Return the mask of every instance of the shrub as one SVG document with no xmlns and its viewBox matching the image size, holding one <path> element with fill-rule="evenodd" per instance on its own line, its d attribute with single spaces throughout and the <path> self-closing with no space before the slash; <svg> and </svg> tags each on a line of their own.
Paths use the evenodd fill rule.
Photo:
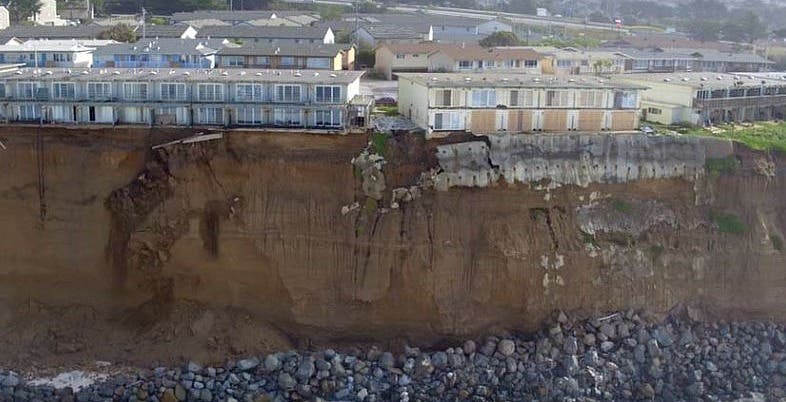
<svg viewBox="0 0 786 402">
<path fill-rule="evenodd" d="M 374 132 L 371 136 L 371 140 L 374 152 L 379 155 L 385 157 L 387 152 L 387 147 L 388 135 L 383 132 Z"/>
<path fill-rule="evenodd" d="M 774 249 L 780 252 L 782 252 L 784 247 L 783 240 L 780 236 L 776 235 L 773 235 L 769 237 L 771 241 Z"/>
<path fill-rule="evenodd" d="M 629 203 L 622 200 L 617 199 L 613 199 L 612 202 L 612 206 L 615 210 L 619 212 L 626 213 L 630 212 L 632 209 L 632 205 Z"/>
<path fill-rule="evenodd" d="M 734 156 L 730 156 L 725 158 L 707 158 L 705 165 L 708 172 L 712 174 L 731 173 L 735 172 L 739 166 L 738 160 Z"/>
<path fill-rule="evenodd" d="M 727 213 L 712 213 L 711 216 L 712 219 L 717 226 L 720 232 L 724 233 L 737 234 L 741 234 L 747 232 L 747 227 L 740 220 L 736 215 Z"/>
</svg>

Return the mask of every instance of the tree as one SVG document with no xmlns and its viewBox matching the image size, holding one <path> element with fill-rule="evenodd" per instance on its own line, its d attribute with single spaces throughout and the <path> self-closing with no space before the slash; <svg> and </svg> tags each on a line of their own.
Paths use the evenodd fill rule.
<svg viewBox="0 0 786 402">
<path fill-rule="evenodd" d="M 99 34 L 99 39 L 109 39 L 114 40 L 120 42 L 132 43 L 137 41 L 137 36 L 135 31 L 131 27 L 126 24 L 117 24 L 104 31 Z"/>
<path fill-rule="evenodd" d="M 744 41 L 750 43 L 754 42 L 757 39 L 764 37 L 766 34 L 767 28 L 761 21 L 758 15 L 757 15 L 752 11 L 748 9 L 742 16 L 732 19 L 737 23 L 733 25 L 736 25 L 741 37 L 735 41 Z M 726 38 L 732 40 L 736 39 Z"/>
<path fill-rule="evenodd" d="M 322 19 L 328 21 L 333 21 L 340 20 L 343 14 L 347 11 L 344 7 L 337 5 L 325 5 L 319 7 L 319 12 Z"/>
<path fill-rule="evenodd" d="M 592 66 L 594 71 L 596 75 L 599 75 L 605 72 L 610 68 L 613 66 L 613 62 L 611 60 L 607 59 L 598 59 L 593 62 Z"/>
<path fill-rule="evenodd" d="M 513 32 L 505 31 L 499 31 L 481 40 L 479 44 L 484 47 L 511 46 L 515 46 L 521 44 L 518 38 Z"/>
<path fill-rule="evenodd" d="M 702 19 L 697 19 L 690 22 L 687 27 L 688 32 L 691 38 L 702 42 L 709 41 L 715 41 L 719 39 L 723 25 L 723 23 L 719 21 L 706 20 Z"/>
<path fill-rule="evenodd" d="M 7 7 L 9 11 L 11 22 L 17 23 L 25 21 L 40 11 L 41 5 L 40 0 L 12 0 L 8 2 Z"/>
</svg>

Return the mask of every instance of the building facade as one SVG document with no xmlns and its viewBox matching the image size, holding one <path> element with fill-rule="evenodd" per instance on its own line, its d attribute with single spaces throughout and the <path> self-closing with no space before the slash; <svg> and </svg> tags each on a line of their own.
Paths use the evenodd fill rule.
<svg viewBox="0 0 786 402">
<path fill-rule="evenodd" d="M 134 43 L 119 43 L 97 48 L 93 55 L 94 61 L 93 66 L 99 68 L 210 68 L 215 67 L 217 49 L 229 44 L 229 42 L 217 40 L 203 40 L 167 38 L 163 39 L 151 39 Z"/>
<path fill-rule="evenodd" d="M 649 89 L 642 94 L 641 115 L 644 120 L 665 124 L 686 123 L 705 125 L 727 122 L 734 122 L 779 119 L 786 117 L 786 81 L 748 74 L 735 74 L 697 73 L 660 74 L 636 74 L 615 76 L 613 80 L 647 86 Z"/>
<path fill-rule="evenodd" d="M 174 69 L 165 71 L 133 69 L 49 70 L 26 68 L 0 74 L 0 96 L 3 105 L 0 111 L 6 122 L 56 123 L 65 124 L 130 124 L 172 126 L 210 126 L 314 130 L 339 133 L 345 132 L 354 125 L 357 103 L 350 109 L 349 104 L 359 93 L 359 82 L 362 72 L 343 71 L 328 73 L 324 71 L 252 70 L 200 70 Z"/>
<path fill-rule="evenodd" d="M 31 67 L 91 67 L 93 63 L 93 54 L 98 46 L 87 46 L 92 43 L 73 40 L 29 40 L 21 44 L 14 42 L 0 46 L 0 63 L 21 63 Z M 105 42 L 104 45 L 116 42 L 108 41 L 91 41 L 94 42 Z M 102 43 L 94 43 L 100 45 Z"/>
<path fill-rule="evenodd" d="M 342 46 L 333 44 L 305 44 L 283 45 L 254 44 L 237 47 L 227 47 L 218 51 L 217 60 L 217 66 L 224 68 L 257 68 L 308 69 L 341 70 L 344 65 L 343 61 L 344 54 Z M 352 52 L 354 59 L 354 47 L 347 49 Z"/>
<path fill-rule="evenodd" d="M 501 132 L 521 133 L 532 132 L 565 132 L 574 131 L 591 132 L 636 130 L 639 123 L 638 111 L 642 86 L 626 83 L 613 83 L 593 77 L 558 78 L 550 76 L 510 74 L 418 74 L 399 74 L 399 91 L 398 96 L 399 112 L 408 117 L 427 132 L 429 138 L 444 136 L 452 132 L 471 132 L 477 134 L 487 134 Z"/>
</svg>

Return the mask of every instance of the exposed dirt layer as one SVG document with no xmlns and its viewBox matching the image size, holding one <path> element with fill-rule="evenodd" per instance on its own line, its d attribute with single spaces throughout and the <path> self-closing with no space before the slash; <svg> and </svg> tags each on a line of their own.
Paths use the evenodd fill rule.
<svg viewBox="0 0 786 402">
<path fill-rule="evenodd" d="M 193 133 L 183 131 L 111 130 L 104 131 L 13 129 L 0 135 L 7 148 L 0 155 L 0 365 L 54 365 L 102 359 L 140 364 L 195 358 L 208 359 L 285 349 L 292 345 L 406 341 L 423 344 L 503 330 L 532 330 L 555 309 L 584 313 L 631 308 L 665 311 L 679 302 L 704 307 L 704 312 L 728 318 L 785 318 L 786 277 L 783 239 L 786 228 L 786 177 L 782 155 L 768 156 L 737 149 L 741 167 L 735 173 L 723 172 L 697 181 L 667 180 L 557 188 L 546 193 L 521 185 L 475 189 L 427 190 L 416 200 L 389 210 L 390 195 L 373 204 L 365 201 L 350 161 L 367 145 L 367 138 L 232 132 L 222 140 L 150 151 L 150 146 Z M 416 184 L 420 173 L 437 167 L 432 143 L 399 137 L 390 143 L 386 176 L 389 189 Z M 766 175 L 757 171 L 762 156 L 772 163 Z M 730 232 L 728 216 L 733 215 L 744 230 Z M 361 207 L 342 215 L 342 208 L 356 201 Z"/>
</svg>

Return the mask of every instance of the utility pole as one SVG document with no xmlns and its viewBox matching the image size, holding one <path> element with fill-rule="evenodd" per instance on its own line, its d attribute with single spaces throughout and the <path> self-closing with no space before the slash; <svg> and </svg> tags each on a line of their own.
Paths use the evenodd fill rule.
<svg viewBox="0 0 786 402">
<path fill-rule="evenodd" d="M 146 38 L 146 10 L 143 6 L 142 11 L 142 40 L 144 41 Z"/>
</svg>

